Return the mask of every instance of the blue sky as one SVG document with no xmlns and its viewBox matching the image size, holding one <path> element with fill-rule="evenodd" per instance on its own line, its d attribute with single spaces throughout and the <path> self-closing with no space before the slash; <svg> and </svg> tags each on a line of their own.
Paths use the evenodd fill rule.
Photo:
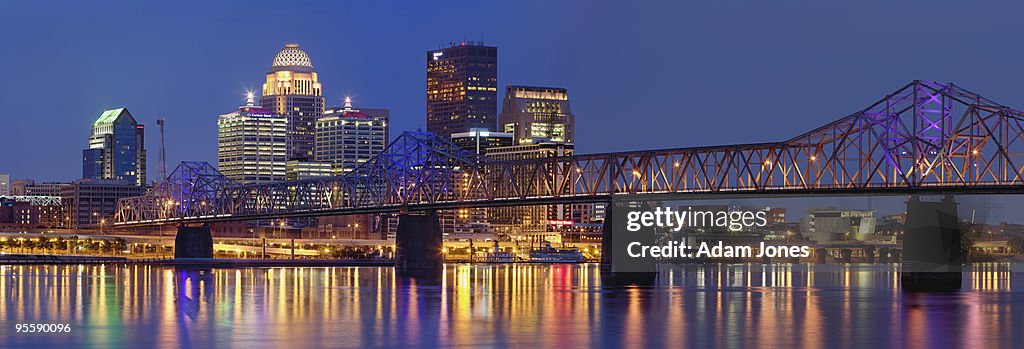
<svg viewBox="0 0 1024 349">
<path fill-rule="evenodd" d="M 92 121 L 105 109 L 125 106 L 147 127 L 151 172 L 155 173 L 158 134 L 155 119 L 166 116 L 169 167 L 182 160 L 216 161 L 216 117 L 243 103 L 245 89 L 258 89 L 276 51 L 287 42 L 299 42 L 311 55 L 329 104 L 339 104 L 345 95 L 353 96 L 357 106 L 391 108 L 393 135 L 425 125 L 425 51 L 451 41 L 480 40 L 499 47 L 499 84 L 551 85 L 568 88 L 577 124 L 577 148 L 580 153 L 772 141 L 788 138 L 860 109 L 913 79 L 951 81 L 1002 103 L 1022 109 L 1020 57 L 1024 23 L 1017 19 L 1022 3 L 919 1 L 903 2 L 739 1 L 679 2 L 547 1 L 317 2 L 275 1 L 87 2 L 81 1 L 0 1 L 0 70 L 0 121 L 6 151 L 0 152 L 0 173 L 10 173 L 14 179 L 71 180 L 81 176 L 81 155 Z"/>
</svg>

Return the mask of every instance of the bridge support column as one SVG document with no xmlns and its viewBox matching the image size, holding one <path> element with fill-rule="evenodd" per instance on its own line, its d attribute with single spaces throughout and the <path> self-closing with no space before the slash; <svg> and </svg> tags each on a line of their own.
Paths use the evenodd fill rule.
<svg viewBox="0 0 1024 349">
<path fill-rule="evenodd" d="M 419 273 L 440 273 L 443 268 L 443 236 L 439 218 L 436 211 L 431 211 L 424 213 L 407 213 L 400 215 L 396 236 L 395 266 L 402 272 Z"/>
<path fill-rule="evenodd" d="M 190 227 L 182 224 L 178 227 L 175 239 L 175 245 L 174 258 L 213 258 L 213 241 L 211 231 L 209 226 L 205 224 L 198 227 Z"/>
<path fill-rule="evenodd" d="M 646 285 L 651 284 L 656 280 L 657 272 L 657 263 L 649 258 L 637 258 L 630 260 L 627 248 L 629 241 L 638 241 L 645 245 L 653 245 L 655 240 L 655 231 L 651 228 L 642 228 L 636 232 L 630 232 L 626 230 L 627 216 L 630 210 L 639 211 L 650 210 L 650 206 L 646 203 L 640 202 L 613 202 L 606 206 L 605 220 L 602 229 L 601 271 L 602 282 L 609 285 Z M 617 237 L 624 240 L 616 245 Z"/>
<path fill-rule="evenodd" d="M 841 263 L 848 263 L 846 264 L 852 263 L 852 252 L 854 252 L 850 249 L 840 249 L 839 251 L 840 253 L 840 257 Z"/>
<path fill-rule="evenodd" d="M 882 248 L 878 250 L 878 262 L 882 264 L 890 263 L 889 262 L 889 249 L 887 248 Z"/>
<path fill-rule="evenodd" d="M 963 256 L 961 234 L 957 214 L 957 204 L 952 196 L 948 195 L 938 202 L 924 202 L 916 195 L 907 200 L 907 216 L 904 235 L 901 283 L 904 290 L 939 291 L 960 289 L 962 282 L 962 270 Z"/>
<path fill-rule="evenodd" d="M 876 251 L 874 247 L 864 247 L 864 253 L 866 258 L 866 262 L 874 264 L 876 260 L 875 256 Z"/>
<path fill-rule="evenodd" d="M 828 253 L 826 249 L 822 248 L 819 248 L 815 249 L 815 263 L 820 264 L 825 264 L 827 261 L 827 257 Z"/>
</svg>

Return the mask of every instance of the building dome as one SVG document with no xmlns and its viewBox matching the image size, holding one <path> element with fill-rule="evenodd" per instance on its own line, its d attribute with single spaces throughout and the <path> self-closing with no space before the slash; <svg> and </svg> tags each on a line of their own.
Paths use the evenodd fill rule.
<svg viewBox="0 0 1024 349">
<path fill-rule="evenodd" d="M 307 53 L 300 48 L 298 44 L 286 44 L 284 48 L 278 52 L 273 61 L 272 66 L 272 70 L 276 71 L 281 70 L 311 71 L 313 68 L 311 61 Z"/>
</svg>

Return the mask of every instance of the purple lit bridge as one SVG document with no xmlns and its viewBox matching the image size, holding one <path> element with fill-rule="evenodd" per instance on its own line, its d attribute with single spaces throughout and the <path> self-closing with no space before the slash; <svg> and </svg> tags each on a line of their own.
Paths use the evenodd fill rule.
<svg viewBox="0 0 1024 349">
<path fill-rule="evenodd" d="M 594 202 L 609 202 L 614 199 L 647 200 L 778 195 L 997 193 L 1024 193 L 1024 114 L 949 83 L 914 81 L 862 110 L 783 142 L 621 152 L 497 162 L 461 149 L 446 140 L 430 133 L 405 132 L 387 147 L 384 152 L 346 176 L 246 185 L 232 183 L 207 163 L 183 162 L 169 177 L 144 196 L 120 199 L 114 218 L 114 226 L 129 227 L 179 223 L 199 223 L 369 213 L 426 211 L 458 208 Z"/>
</svg>

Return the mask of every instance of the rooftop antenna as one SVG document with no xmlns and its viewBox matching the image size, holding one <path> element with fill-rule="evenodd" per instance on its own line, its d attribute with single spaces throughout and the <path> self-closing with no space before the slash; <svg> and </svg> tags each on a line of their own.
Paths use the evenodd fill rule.
<svg viewBox="0 0 1024 349">
<path fill-rule="evenodd" d="M 162 181 L 166 180 L 167 176 L 166 156 L 165 151 L 165 138 L 164 134 L 165 122 L 165 118 L 162 116 L 156 121 L 160 128 L 160 142 L 158 152 L 159 179 Z"/>
</svg>

